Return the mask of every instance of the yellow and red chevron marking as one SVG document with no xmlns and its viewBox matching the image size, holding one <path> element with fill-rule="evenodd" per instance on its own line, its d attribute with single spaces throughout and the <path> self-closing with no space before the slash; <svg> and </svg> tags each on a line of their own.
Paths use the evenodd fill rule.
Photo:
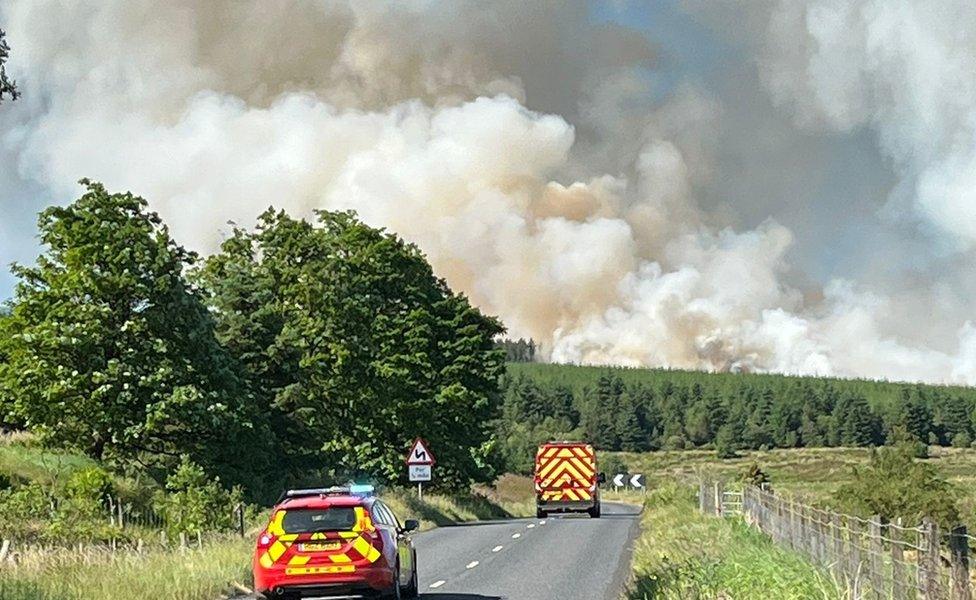
<svg viewBox="0 0 976 600">
<path fill-rule="evenodd" d="M 539 448 L 536 459 L 536 470 L 535 485 L 543 501 L 569 501 L 592 500 L 591 488 L 595 487 L 596 465 L 592 446 L 579 444 L 581 445 L 544 445 Z"/>
<path fill-rule="evenodd" d="M 259 562 L 263 568 L 270 568 L 276 564 L 287 559 L 286 575 L 303 575 L 321 573 L 340 573 L 355 572 L 356 566 L 350 563 L 365 561 L 372 564 L 380 558 L 381 554 L 364 535 L 376 531 L 365 509 L 361 507 L 355 507 L 356 521 L 351 531 L 327 532 L 320 532 L 304 535 L 308 541 L 335 540 L 348 545 L 344 552 L 324 553 L 319 558 L 330 561 L 338 566 L 305 566 L 313 559 L 312 555 L 298 553 L 294 543 L 299 542 L 300 534 L 287 534 L 281 526 L 286 510 L 277 511 L 268 526 L 267 532 L 276 538 L 269 548 L 260 556 Z"/>
</svg>

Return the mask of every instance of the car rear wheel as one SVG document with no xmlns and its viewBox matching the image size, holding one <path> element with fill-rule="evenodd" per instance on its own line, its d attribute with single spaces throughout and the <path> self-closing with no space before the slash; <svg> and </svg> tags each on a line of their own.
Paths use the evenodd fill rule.
<svg viewBox="0 0 976 600">
<path fill-rule="evenodd" d="M 419 587 L 417 570 L 416 565 L 416 560 L 414 560 L 414 565 L 410 584 L 402 591 L 402 597 L 410 599 L 417 598 L 419 594 Z"/>
<path fill-rule="evenodd" d="M 587 511 L 591 518 L 600 518 L 601 514 L 601 507 L 598 502 L 595 506 Z"/>
<path fill-rule="evenodd" d="M 382 596 L 390 600 L 401 600 L 402 596 L 399 582 L 400 580 L 400 567 L 398 562 L 394 575 L 392 589 Z"/>
<path fill-rule="evenodd" d="M 547 515 L 546 511 L 542 510 L 541 508 L 537 508 L 536 513 L 536 518 L 543 519 L 547 517 Z"/>
</svg>

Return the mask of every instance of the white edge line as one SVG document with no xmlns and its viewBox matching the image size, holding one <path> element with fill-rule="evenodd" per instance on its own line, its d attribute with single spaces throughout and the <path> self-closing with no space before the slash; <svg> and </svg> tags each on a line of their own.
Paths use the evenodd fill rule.
<svg viewBox="0 0 976 600">
<path fill-rule="evenodd" d="M 432 588 L 437 588 L 445 584 L 447 582 L 444 580 L 438 580 L 430 585 L 429 587 Z"/>
</svg>

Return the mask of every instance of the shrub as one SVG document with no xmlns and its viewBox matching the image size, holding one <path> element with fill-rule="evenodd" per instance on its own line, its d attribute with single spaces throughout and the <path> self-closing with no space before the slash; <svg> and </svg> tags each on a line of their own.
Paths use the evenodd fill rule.
<svg viewBox="0 0 976 600">
<path fill-rule="evenodd" d="M 760 487 L 770 482 L 768 475 L 764 472 L 756 462 L 753 462 L 742 475 L 742 480 L 744 484 Z"/>
<path fill-rule="evenodd" d="M 203 469 L 184 455 L 176 470 L 166 479 L 166 492 L 157 492 L 155 500 L 156 511 L 164 517 L 169 535 L 173 538 L 181 533 L 195 534 L 210 530 L 233 528 L 233 509 L 241 500 L 242 495 L 239 489 L 228 491 L 222 487 L 218 478 L 209 479 Z"/>
<path fill-rule="evenodd" d="M 836 499 L 843 509 L 865 517 L 876 514 L 890 520 L 901 518 L 908 523 L 918 523 L 925 517 L 933 518 L 942 528 L 948 528 L 959 523 L 959 512 L 956 502 L 956 492 L 949 482 L 940 477 L 932 465 L 915 461 L 913 457 L 914 450 L 908 445 L 892 448 L 888 447 L 872 450 L 870 462 L 867 467 L 854 467 L 854 480 L 838 488 Z"/>
<path fill-rule="evenodd" d="M 682 450 L 686 448 L 688 444 L 686 439 L 683 436 L 675 434 L 677 435 L 672 435 L 667 438 L 664 445 L 664 450 Z"/>
<path fill-rule="evenodd" d="M 606 475 L 608 485 L 614 476 L 619 473 L 628 473 L 626 465 L 618 455 L 612 454 L 605 454 L 598 457 L 598 468 Z"/>
<path fill-rule="evenodd" d="M 967 432 L 963 431 L 958 433 L 954 435 L 951 441 L 951 446 L 958 448 L 969 448 L 972 442 L 971 437 Z"/>
</svg>

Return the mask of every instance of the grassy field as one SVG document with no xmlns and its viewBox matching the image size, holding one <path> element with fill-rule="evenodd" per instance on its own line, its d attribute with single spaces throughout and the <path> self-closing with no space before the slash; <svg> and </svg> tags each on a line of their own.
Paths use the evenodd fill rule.
<svg viewBox="0 0 976 600">
<path fill-rule="evenodd" d="M 787 600 L 838 599 L 847 597 L 829 576 L 792 553 L 777 547 L 766 537 L 737 520 L 715 518 L 697 513 L 693 487 L 668 481 L 645 497 L 641 535 L 634 548 L 634 574 L 627 593 L 628 600 L 712 600 L 716 599 L 755 600 L 771 598 Z"/>
<path fill-rule="evenodd" d="M 871 450 L 861 448 L 815 448 L 811 449 L 782 449 L 766 451 L 740 452 L 737 458 L 718 461 L 714 451 L 698 450 L 643 453 L 615 453 L 627 466 L 629 471 L 646 474 L 650 488 L 660 487 L 671 481 L 694 482 L 701 478 L 736 482 L 751 464 L 756 463 L 767 473 L 775 489 L 790 494 L 803 501 L 824 506 L 830 506 L 832 496 L 840 485 L 852 480 L 854 467 L 867 464 Z M 956 488 L 961 515 L 968 524 L 976 524 L 976 449 L 963 449 L 931 447 L 930 458 L 924 460 L 933 465 Z"/>
</svg>

